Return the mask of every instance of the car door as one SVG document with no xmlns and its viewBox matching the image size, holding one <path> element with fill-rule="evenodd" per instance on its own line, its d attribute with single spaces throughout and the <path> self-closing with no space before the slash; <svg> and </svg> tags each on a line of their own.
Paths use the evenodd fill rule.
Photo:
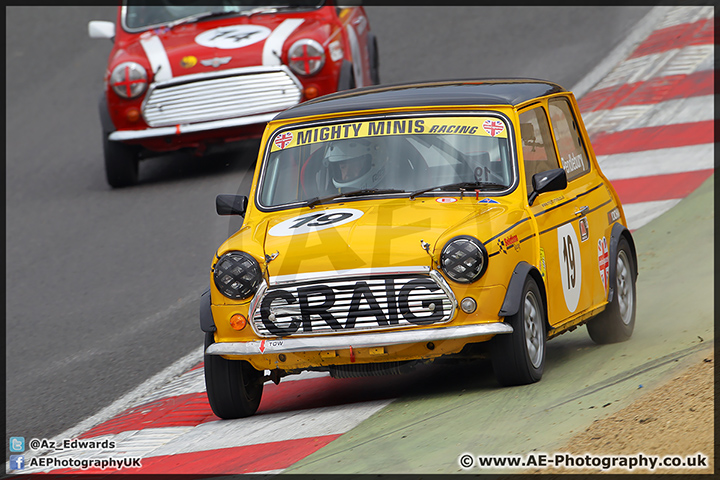
<svg viewBox="0 0 720 480">
<path fill-rule="evenodd" d="M 548 320 L 551 326 L 557 326 L 587 312 L 593 304 L 592 276 L 587 271 L 592 265 L 590 261 L 594 252 L 585 228 L 584 210 L 586 186 L 582 180 L 577 182 L 569 182 L 566 190 L 541 193 L 529 208 L 537 223 L 539 237 L 541 265 L 545 265 L 543 274 L 546 285 L 547 297 Z M 543 102 L 522 110 L 519 115 L 522 146 L 522 157 L 525 173 L 525 182 L 528 194 L 532 191 L 532 175 L 560 167 L 547 112 L 547 103 Z"/>
<path fill-rule="evenodd" d="M 579 127 L 579 114 L 569 96 L 559 96 L 549 100 L 548 107 L 552 129 L 555 139 L 561 165 L 565 170 L 568 178 L 568 187 L 577 192 L 579 203 L 576 208 L 585 212 L 577 218 L 581 229 L 581 242 L 587 242 L 590 246 L 585 271 L 589 277 L 587 287 L 592 289 L 592 305 L 596 306 L 606 301 L 608 288 L 610 225 L 615 221 L 613 209 L 616 205 L 611 194 L 604 184 L 604 180 L 593 167 L 588 157 L 588 148 Z"/>
</svg>

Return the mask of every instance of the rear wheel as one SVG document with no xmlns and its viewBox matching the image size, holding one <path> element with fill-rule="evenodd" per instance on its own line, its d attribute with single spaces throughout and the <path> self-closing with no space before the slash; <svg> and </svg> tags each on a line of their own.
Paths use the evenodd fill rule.
<svg viewBox="0 0 720 480">
<path fill-rule="evenodd" d="M 204 369 L 207 394 L 210 405 L 214 414 L 222 419 L 233 419 L 251 416 L 257 411 L 263 391 L 263 385 L 262 378 L 265 372 L 256 370 L 249 362 L 240 360 L 228 360 L 216 355 L 204 355 Z M 212 332 L 206 332 L 205 343 L 205 349 L 214 342 L 214 336 Z"/>
<path fill-rule="evenodd" d="M 544 371 L 546 335 L 543 300 L 538 287 L 534 279 L 529 275 L 525 282 L 521 304 L 517 314 L 507 318 L 507 322 L 513 327 L 513 333 L 496 335 L 492 342 L 492 362 L 494 374 L 500 384 L 506 386 L 530 384 L 540 380 Z"/>
<path fill-rule="evenodd" d="M 587 323 L 588 332 L 592 340 L 599 344 L 615 343 L 628 340 L 632 335 L 634 329 L 636 308 L 635 267 L 627 240 L 622 237 L 618 244 L 618 251 L 616 257 L 615 284 L 615 290 L 612 301 L 608 304 L 605 310 Z"/>
<path fill-rule="evenodd" d="M 110 141 L 105 134 L 103 138 L 103 145 L 105 164 L 106 176 L 108 184 L 114 188 L 120 188 L 136 184 L 138 180 L 139 148 L 119 142 Z"/>
</svg>

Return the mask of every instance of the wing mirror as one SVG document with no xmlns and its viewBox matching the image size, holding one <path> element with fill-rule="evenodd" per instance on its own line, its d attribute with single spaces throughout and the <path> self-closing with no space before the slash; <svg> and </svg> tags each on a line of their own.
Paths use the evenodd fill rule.
<svg viewBox="0 0 720 480">
<path fill-rule="evenodd" d="M 218 195 L 216 198 L 216 210 L 218 215 L 238 215 L 244 217 L 247 209 L 248 201 L 248 197 L 243 195 Z"/>
<path fill-rule="evenodd" d="M 546 192 L 564 190 L 567 186 L 567 176 L 565 170 L 561 168 L 558 168 L 534 174 L 532 178 L 532 182 L 533 190 L 528 199 L 529 205 L 532 205 L 537 196 Z"/>
<path fill-rule="evenodd" d="M 89 22 L 88 27 L 88 33 L 91 38 L 100 38 L 113 39 L 115 35 L 115 23 L 108 21 L 104 21 L 94 20 Z"/>
</svg>

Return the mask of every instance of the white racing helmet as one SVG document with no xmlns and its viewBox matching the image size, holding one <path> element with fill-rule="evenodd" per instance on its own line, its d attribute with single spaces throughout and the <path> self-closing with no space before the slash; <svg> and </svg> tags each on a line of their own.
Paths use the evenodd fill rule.
<svg viewBox="0 0 720 480">
<path fill-rule="evenodd" d="M 355 190 L 377 187 L 386 175 L 386 165 L 388 156 L 384 138 L 377 137 L 370 139 L 350 139 L 335 141 L 331 143 L 325 153 L 325 158 L 334 186 L 342 190 Z"/>
</svg>

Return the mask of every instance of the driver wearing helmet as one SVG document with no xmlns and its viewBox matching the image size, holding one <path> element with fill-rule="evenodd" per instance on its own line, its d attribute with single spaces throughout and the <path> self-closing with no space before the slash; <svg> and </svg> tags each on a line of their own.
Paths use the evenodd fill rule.
<svg viewBox="0 0 720 480">
<path fill-rule="evenodd" d="M 386 174 L 386 166 L 388 158 L 387 149 L 384 138 L 376 138 L 372 139 L 351 139 L 332 142 L 325 153 L 325 161 L 328 167 L 333 184 L 341 193 L 358 190 L 375 188 L 381 183 Z"/>
</svg>

